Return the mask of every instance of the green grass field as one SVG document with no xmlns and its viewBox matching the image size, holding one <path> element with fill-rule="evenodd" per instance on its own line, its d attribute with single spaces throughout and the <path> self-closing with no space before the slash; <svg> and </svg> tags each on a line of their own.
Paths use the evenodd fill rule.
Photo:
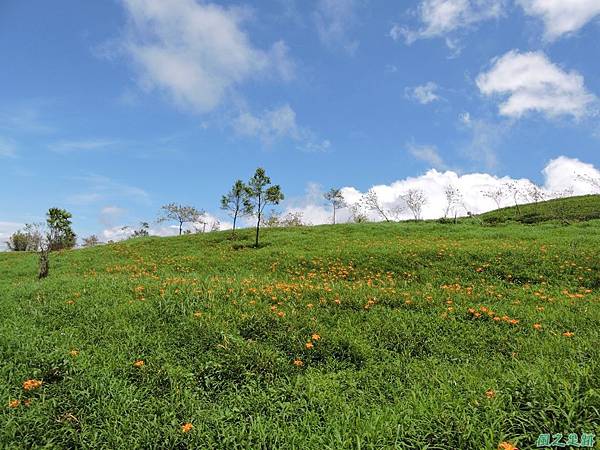
<svg viewBox="0 0 600 450">
<path fill-rule="evenodd" d="M 224 232 L 169 238 L 144 238 L 88 249 L 52 254 L 49 279 L 36 281 L 36 255 L 0 253 L 0 399 L 0 448 L 181 449 L 369 449 L 373 448 L 474 450 L 495 449 L 504 441 L 522 449 L 534 448 L 539 433 L 600 433 L 600 220 L 568 225 L 558 224 L 481 226 L 475 223 L 444 224 L 428 223 L 344 225 L 264 230 L 263 248 L 251 249 L 252 230 L 243 230 L 235 242 Z"/>
<path fill-rule="evenodd" d="M 583 196 L 562 198 L 536 203 L 521 205 L 518 208 L 514 206 L 500 209 L 483 214 L 480 217 L 484 223 L 499 223 L 514 222 L 530 224 L 546 222 L 552 221 L 564 223 L 600 219 L 600 195 L 589 195 Z"/>
</svg>

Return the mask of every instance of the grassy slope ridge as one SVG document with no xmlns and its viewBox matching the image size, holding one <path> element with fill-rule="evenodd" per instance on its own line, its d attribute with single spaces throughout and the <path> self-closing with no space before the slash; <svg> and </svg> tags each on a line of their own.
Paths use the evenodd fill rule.
<svg viewBox="0 0 600 450">
<path fill-rule="evenodd" d="M 524 223 L 536 223 L 552 221 L 582 221 L 600 219 L 600 195 L 588 195 L 584 196 L 569 197 L 522 205 L 504 208 L 485 213 L 479 216 L 484 222 L 491 223 L 499 223 L 512 221 Z"/>
<path fill-rule="evenodd" d="M 251 249 L 251 231 L 242 231 L 240 240 L 232 244 L 226 232 L 170 238 L 148 238 L 52 255 L 50 278 L 36 282 L 36 256 L 29 254 L 0 254 L 0 400 L 0 448 L 277 448 L 320 449 L 366 448 L 495 449 L 504 441 L 532 449 L 539 433 L 600 432 L 600 255 L 600 221 L 568 225 L 482 227 L 471 224 L 446 225 L 431 223 L 346 225 L 264 230 L 264 248 Z M 44 380 L 41 388 L 25 393 L 21 383 L 30 378 Z M 29 400 L 30 406 L 6 407 L 10 400 Z M 181 424 L 191 422 L 194 429 L 183 434 Z M 133 365 L 138 358 L 146 363 L 140 368 Z"/>
</svg>

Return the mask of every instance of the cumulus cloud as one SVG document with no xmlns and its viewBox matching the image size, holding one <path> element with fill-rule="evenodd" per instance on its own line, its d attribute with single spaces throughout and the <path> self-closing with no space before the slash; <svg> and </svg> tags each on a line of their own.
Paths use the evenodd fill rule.
<svg viewBox="0 0 600 450">
<path fill-rule="evenodd" d="M 493 200 L 484 196 L 483 192 L 514 183 L 526 190 L 534 186 L 533 182 L 527 179 L 514 179 L 508 176 L 500 177 L 485 173 L 459 174 L 453 171 L 440 171 L 432 169 L 420 176 L 406 178 L 387 185 L 377 185 L 370 187 L 377 195 L 380 201 L 387 210 L 404 204 L 402 197 L 411 189 L 418 189 L 423 191 L 427 199 L 421 216 L 426 219 L 435 219 L 443 216 L 447 204 L 444 192 L 446 186 L 451 185 L 459 189 L 463 197 L 462 204 L 457 210 L 458 215 L 466 215 L 467 211 L 477 214 L 496 209 L 497 205 Z M 542 172 L 544 181 L 540 188 L 547 198 L 552 198 L 567 190 L 575 195 L 594 193 L 594 188 L 576 175 L 585 175 L 600 180 L 600 170 L 591 165 L 572 158 L 561 156 L 549 162 Z M 331 209 L 322 199 L 322 192 L 318 186 L 311 185 L 304 199 L 295 199 L 292 204 L 286 203 L 283 215 L 292 212 L 302 213 L 305 221 L 314 224 L 331 223 Z M 343 187 L 342 192 L 347 203 L 351 204 L 359 202 L 364 193 L 354 187 Z M 338 213 L 340 223 L 350 219 L 350 210 L 346 208 Z M 405 211 L 401 214 L 400 219 L 412 219 L 411 211 Z M 382 220 L 374 212 L 368 212 L 369 220 Z M 502 206 L 510 206 L 512 200 L 507 197 L 502 201 Z"/>
<path fill-rule="evenodd" d="M 505 11 L 507 0 L 422 0 L 419 5 L 417 13 L 421 25 L 418 29 L 413 29 L 397 24 L 392 27 L 389 34 L 394 40 L 404 39 L 409 45 L 420 39 L 426 39 L 442 37 L 446 39 L 449 46 L 454 48 L 455 44 L 449 36 L 460 30 L 472 27 L 477 23 L 501 17 Z"/>
<path fill-rule="evenodd" d="M 357 16 L 358 0 L 318 0 L 314 17 L 317 30 L 320 40 L 328 47 L 333 49 L 340 48 L 353 55 L 358 48 L 359 42 L 350 36 L 350 31 L 356 24 L 358 20 Z"/>
<path fill-rule="evenodd" d="M 509 117 L 518 118 L 529 112 L 538 112 L 550 117 L 569 115 L 575 118 L 580 118 L 591 113 L 591 109 L 596 100 L 595 96 L 587 91 L 583 76 L 575 71 L 568 72 L 553 63 L 541 52 L 531 52 L 523 53 L 513 50 L 494 61 L 490 70 L 479 75 L 476 82 L 481 93 L 487 96 L 508 97 L 505 101 L 500 104 L 499 111 L 501 115 Z"/>
<path fill-rule="evenodd" d="M 426 84 L 414 87 L 406 88 L 405 93 L 406 97 L 415 100 L 423 105 L 431 103 L 441 99 L 436 93 L 438 87 L 436 83 L 432 82 L 425 83 Z"/>
<path fill-rule="evenodd" d="M 167 93 L 175 103 L 199 112 L 208 112 L 219 106 L 223 99 L 242 83 L 259 76 L 274 73 L 286 80 L 293 75 L 293 64 L 289 59 L 287 46 L 282 42 L 277 42 L 269 49 L 261 49 L 253 45 L 242 26 L 248 15 L 247 10 L 210 3 L 200 3 L 195 0 L 121 0 L 129 16 L 128 31 L 124 47 L 138 69 L 141 86 L 147 89 L 158 89 Z"/>
<path fill-rule="evenodd" d="M 517 0 L 517 3 L 521 5 L 526 14 L 539 18 L 543 21 L 545 28 L 545 39 L 549 41 L 555 40 L 564 35 L 572 34 L 580 29 L 600 14 L 600 3 L 596 0 Z"/>
<path fill-rule="evenodd" d="M 264 145 L 269 146 L 281 139 L 290 139 L 295 141 L 298 149 L 306 151 L 326 151 L 330 146 L 329 140 L 319 140 L 314 133 L 309 129 L 298 125 L 295 111 L 287 104 L 280 107 L 265 111 L 261 114 L 255 115 L 249 112 L 243 112 L 233 121 L 233 128 L 238 135 L 256 137 L 260 138 Z"/>
</svg>

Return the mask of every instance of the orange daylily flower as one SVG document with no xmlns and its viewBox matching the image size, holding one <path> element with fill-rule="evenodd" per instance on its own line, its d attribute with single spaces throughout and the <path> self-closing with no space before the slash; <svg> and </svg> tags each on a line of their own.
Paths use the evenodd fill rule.
<svg viewBox="0 0 600 450">
<path fill-rule="evenodd" d="M 141 367 L 145 365 L 145 364 L 144 360 L 138 359 L 133 363 L 134 367 L 140 368 Z"/>
<path fill-rule="evenodd" d="M 29 391 L 37 389 L 42 386 L 42 381 L 34 379 L 30 379 L 23 382 L 23 389 L 27 391 Z"/>
<path fill-rule="evenodd" d="M 188 422 L 189 423 L 184 423 L 181 427 L 181 429 L 183 433 L 187 433 L 193 429 L 193 425 L 192 424 Z"/>
</svg>

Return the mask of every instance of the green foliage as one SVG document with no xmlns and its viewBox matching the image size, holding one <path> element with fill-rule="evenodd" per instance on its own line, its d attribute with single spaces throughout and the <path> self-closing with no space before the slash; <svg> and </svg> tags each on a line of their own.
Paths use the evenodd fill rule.
<svg viewBox="0 0 600 450">
<path fill-rule="evenodd" d="M 182 235 L 183 229 L 183 225 L 187 223 L 199 223 L 203 222 L 203 217 L 206 213 L 202 210 L 199 210 L 192 206 L 185 205 L 181 205 L 174 203 L 170 203 L 161 207 L 161 212 L 158 219 L 158 222 L 171 221 L 177 222 L 179 227 L 179 235 Z"/>
<path fill-rule="evenodd" d="M 12 234 L 9 239 L 6 243 L 9 250 L 14 251 L 27 251 L 29 247 L 29 238 L 28 234 L 24 232 L 19 230 Z"/>
<path fill-rule="evenodd" d="M 264 229 L 266 245 L 253 250 L 254 230 L 241 229 L 235 244 L 227 231 L 171 238 L 148 237 L 52 255 L 52 276 L 39 282 L 35 281 L 36 254 L 0 253 L 0 399 L 0 448 L 84 448 L 373 449 L 495 450 L 503 440 L 523 449 L 534 448 L 539 433 L 600 433 L 598 414 L 600 407 L 600 222 L 483 227 L 464 221 L 452 226 L 422 222 L 390 223 Z M 25 392 L 23 382 L 29 379 L 42 380 L 41 387 Z M 194 426 L 187 434 L 180 427 L 188 422 Z M 20 400 L 13 409 L 8 402 Z"/>
<path fill-rule="evenodd" d="M 523 205 L 516 207 L 503 208 L 483 214 L 479 216 L 484 223 L 494 224 L 498 223 L 515 222 L 530 224 L 540 223 L 554 221 L 565 223 L 600 219 L 600 195 L 586 195 L 588 196 L 566 197 L 542 202 Z"/>
<path fill-rule="evenodd" d="M 49 250 L 54 251 L 73 248 L 76 244 L 76 234 L 72 231 L 71 213 L 63 209 L 57 208 L 50 208 L 47 214 L 47 219 L 46 221 L 48 230 L 47 235 Z"/>
<path fill-rule="evenodd" d="M 252 214 L 252 210 L 253 208 L 248 197 L 249 193 L 248 187 L 241 180 L 237 180 L 230 191 L 221 197 L 221 209 L 227 211 L 231 215 L 233 222 L 232 233 L 235 234 L 238 217 Z"/>
<path fill-rule="evenodd" d="M 257 168 L 256 172 L 249 181 L 246 188 L 249 207 L 252 214 L 256 216 L 257 220 L 256 224 L 255 241 L 255 247 L 259 247 L 259 236 L 263 213 L 266 206 L 279 204 L 284 198 L 284 196 L 279 185 L 271 185 L 271 179 L 266 174 L 264 168 Z"/>
</svg>

